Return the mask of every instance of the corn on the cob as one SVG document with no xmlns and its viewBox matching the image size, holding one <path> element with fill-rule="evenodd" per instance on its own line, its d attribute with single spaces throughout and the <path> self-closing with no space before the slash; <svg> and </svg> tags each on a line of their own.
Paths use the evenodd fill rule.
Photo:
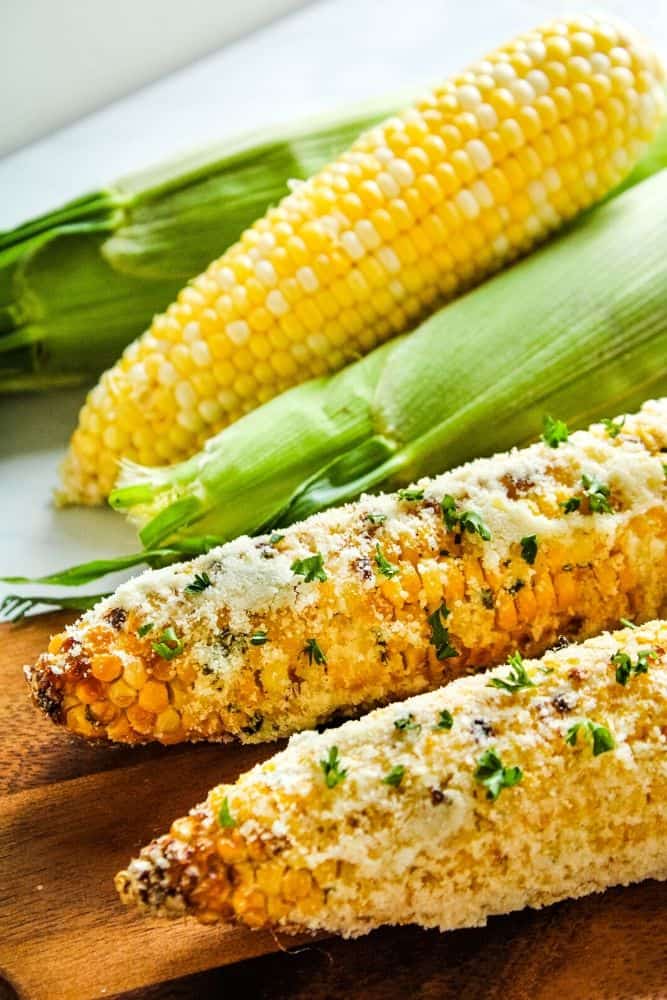
<svg viewBox="0 0 667 1000">
<path fill-rule="evenodd" d="M 239 739 L 250 743 L 269 740 L 372 705 L 409 696 L 501 659 L 518 648 L 529 655 L 542 653 L 561 635 L 584 638 L 616 623 L 622 616 L 643 620 L 663 614 L 667 600 L 667 488 L 660 450 L 667 448 L 667 399 L 649 403 L 621 424 L 593 425 L 554 449 L 546 443 L 475 462 L 398 494 L 363 498 L 359 503 L 314 516 L 278 535 L 239 539 L 186 564 L 147 572 L 126 584 L 58 636 L 27 674 L 37 704 L 55 720 L 82 736 L 126 742 Z"/>
<path fill-rule="evenodd" d="M 235 784 L 213 788 L 204 804 L 174 822 L 169 833 L 152 842 L 115 880 L 123 902 L 163 916 L 195 915 L 200 921 L 329 931 L 355 937 L 385 923 L 414 923 L 443 930 L 485 924 L 487 917 L 648 878 L 667 879 L 667 752 L 667 621 L 600 636 L 532 661 L 457 681 L 439 690 L 374 712 L 334 731 L 295 735 L 285 750 L 240 777 Z"/>
<path fill-rule="evenodd" d="M 559 20 L 519 38 L 424 97 L 409 110 L 366 133 L 329 167 L 296 189 L 188 286 L 91 393 L 82 411 L 63 472 L 62 500 L 95 503 L 111 491 L 121 456 L 149 465 L 167 464 L 193 453 L 211 434 L 290 385 L 335 368 L 407 327 L 444 300 L 508 261 L 617 185 L 638 159 L 659 124 L 663 109 L 662 70 L 656 57 L 631 30 L 598 18 Z"/>
</svg>

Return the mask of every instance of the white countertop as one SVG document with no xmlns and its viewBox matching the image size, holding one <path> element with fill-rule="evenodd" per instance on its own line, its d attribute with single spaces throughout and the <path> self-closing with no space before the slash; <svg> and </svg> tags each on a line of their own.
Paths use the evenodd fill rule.
<svg viewBox="0 0 667 1000">
<path fill-rule="evenodd" d="M 122 174 L 219 137 L 320 112 L 442 78 L 518 32 L 560 13 L 590 9 L 590 3 L 573 0 L 487 0 L 319 0 L 137 93 L 0 161 L 0 230 Z M 134 534 L 121 517 L 108 510 L 55 510 L 49 503 L 58 465 L 84 395 L 84 390 L 0 399 L 0 573 L 37 575 L 86 559 L 132 551 L 138 546 Z M 662 0 L 608 0 L 604 7 L 632 21 L 667 52 L 667 4 Z"/>
</svg>

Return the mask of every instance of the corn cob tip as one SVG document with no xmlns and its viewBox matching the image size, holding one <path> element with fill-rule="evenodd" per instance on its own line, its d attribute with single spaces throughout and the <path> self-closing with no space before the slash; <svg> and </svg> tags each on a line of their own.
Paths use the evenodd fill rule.
<svg viewBox="0 0 667 1000">
<path fill-rule="evenodd" d="M 65 714 L 63 708 L 64 693 L 62 687 L 58 682 L 57 676 L 49 669 L 42 656 L 35 665 L 26 665 L 23 669 L 24 676 L 30 688 L 33 703 L 53 722 L 57 724 L 63 724 L 65 720 Z"/>
<path fill-rule="evenodd" d="M 155 841 L 142 852 L 141 858 L 133 859 L 126 870 L 121 871 L 115 876 L 114 883 L 122 902 L 127 906 L 136 905 L 140 911 L 168 918 L 177 918 L 187 913 L 187 889 L 190 882 L 185 874 L 187 865 L 185 845 L 180 845 L 164 836 Z M 177 860 L 180 849 L 181 861 Z"/>
</svg>

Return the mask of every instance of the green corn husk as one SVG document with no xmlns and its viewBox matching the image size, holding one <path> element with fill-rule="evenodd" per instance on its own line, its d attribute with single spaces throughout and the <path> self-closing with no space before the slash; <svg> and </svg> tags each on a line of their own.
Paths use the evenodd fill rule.
<svg viewBox="0 0 667 1000">
<path fill-rule="evenodd" d="M 225 141 L 200 152 L 118 181 L 107 189 L 74 200 L 59 208 L 0 235 L 0 393 L 41 390 L 85 383 L 115 363 L 123 348 L 141 333 L 193 275 L 198 274 L 238 238 L 242 231 L 287 193 L 289 178 L 302 179 L 317 171 L 353 142 L 358 134 L 394 112 L 405 100 L 395 98 L 303 124 L 292 130 L 273 129 Z M 667 161 L 667 120 L 648 153 L 622 186 L 631 186 Z"/>
<path fill-rule="evenodd" d="M 223 539 L 289 523 L 383 485 L 396 486 L 536 437 L 544 414 L 550 411 L 575 426 L 640 405 L 645 397 L 667 393 L 667 171 L 663 171 L 591 213 L 565 235 L 445 308 L 414 332 L 384 346 L 338 374 L 302 384 L 261 407 L 211 439 L 201 454 L 169 468 L 148 469 L 127 465 L 123 479 L 130 484 L 114 491 L 110 502 L 141 524 L 140 541 L 148 548 L 203 533 Z"/>
<path fill-rule="evenodd" d="M 350 110 L 345 114 L 307 122 L 293 130 L 273 129 L 225 141 L 198 153 L 122 179 L 105 190 L 76 199 L 61 208 L 0 234 L 0 393 L 45 389 L 87 382 L 114 363 L 122 351 L 178 293 L 186 281 L 203 270 L 288 191 L 288 180 L 305 178 L 319 170 L 354 141 L 357 135 L 394 111 L 396 102 Z"/>
</svg>

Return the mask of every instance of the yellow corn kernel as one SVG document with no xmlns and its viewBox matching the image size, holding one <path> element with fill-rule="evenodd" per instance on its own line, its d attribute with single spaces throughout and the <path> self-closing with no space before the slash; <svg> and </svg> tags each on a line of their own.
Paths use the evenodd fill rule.
<svg viewBox="0 0 667 1000">
<path fill-rule="evenodd" d="M 604 23 L 596 18 L 585 32 L 574 18 L 532 32 L 423 98 L 402 117 L 395 116 L 360 137 L 348 151 L 272 209 L 180 293 L 177 300 L 125 354 L 87 398 L 64 468 L 61 500 L 98 504 L 113 486 L 120 457 L 150 464 L 170 464 L 195 452 L 210 435 L 292 384 L 339 366 L 400 331 L 446 299 L 527 250 L 557 226 L 613 188 L 631 168 L 662 118 L 662 70 L 651 52 L 621 28 L 611 48 Z M 401 293 L 377 297 L 375 291 L 387 287 L 386 261 Z M 608 147 L 599 155 L 595 137 L 605 134 Z M 484 247 L 490 232 L 496 235 L 493 252 Z M 542 47 L 538 62 L 524 46 Z M 506 66 L 496 77 L 487 71 L 495 64 Z M 543 208 L 533 212 L 533 196 Z"/>
</svg>

